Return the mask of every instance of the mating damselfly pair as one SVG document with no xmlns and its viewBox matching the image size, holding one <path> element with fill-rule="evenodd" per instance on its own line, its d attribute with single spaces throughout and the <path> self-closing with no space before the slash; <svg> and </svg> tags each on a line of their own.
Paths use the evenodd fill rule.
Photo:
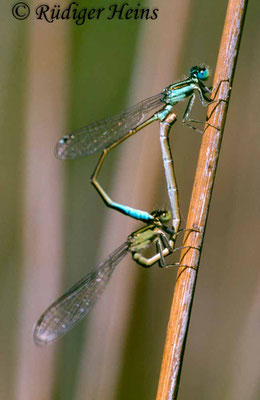
<svg viewBox="0 0 260 400">
<path fill-rule="evenodd" d="M 34 332 L 34 339 L 37 344 L 48 344 L 62 336 L 87 314 L 106 286 L 115 267 L 126 254 L 130 252 L 134 261 L 147 268 L 157 262 L 162 268 L 167 266 L 164 257 L 173 252 L 176 236 L 179 232 L 181 223 L 178 196 L 172 156 L 169 141 L 169 134 L 172 126 L 177 119 L 173 109 L 178 102 L 189 99 L 182 121 L 190 127 L 190 115 L 197 93 L 201 102 L 204 107 L 213 101 L 206 96 L 212 92 L 203 82 L 209 77 L 209 69 L 204 66 L 195 66 L 190 69 L 190 76 L 186 79 L 173 84 L 164 89 L 162 93 L 149 98 L 141 102 L 118 115 L 90 124 L 67 135 L 60 139 L 55 150 L 56 157 L 62 159 L 74 159 L 92 154 L 98 151 L 103 151 L 91 178 L 91 182 L 94 186 L 107 206 L 138 220 L 145 222 L 147 225 L 128 236 L 126 241 L 106 258 L 102 263 L 70 289 L 44 312 L 37 323 Z M 148 212 L 136 209 L 114 202 L 107 194 L 97 180 L 102 165 L 107 154 L 125 140 L 155 121 L 160 123 L 160 140 L 168 192 L 172 212 L 160 211 Z M 156 245 L 157 254 L 150 258 L 145 258 L 142 252 L 153 243 Z M 172 228 L 166 226 L 172 217 Z M 159 109 L 152 116 L 148 117 L 154 109 Z"/>
</svg>

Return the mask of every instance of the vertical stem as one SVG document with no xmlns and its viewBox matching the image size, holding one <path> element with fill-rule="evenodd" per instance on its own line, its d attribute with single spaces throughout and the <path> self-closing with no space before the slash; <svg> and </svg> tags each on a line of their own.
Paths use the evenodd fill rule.
<svg viewBox="0 0 260 400">
<path fill-rule="evenodd" d="M 24 98 L 26 105 L 24 109 L 25 127 L 25 135 L 23 152 L 24 160 L 22 177 L 23 183 L 23 205 L 21 209 L 23 221 L 21 235 L 23 261 L 19 304 L 17 310 L 15 377 L 13 398 L 17 400 L 51 399 L 54 381 L 54 370 L 55 348 L 42 352 L 34 346 L 32 336 L 32 328 L 39 314 L 57 294 L 61 276 L 63 223 L 62 219 L 63 187 L 63 166 L 54 159 L 52 148 L 55 142 L 64 128 L 66 113 L 62 112 L 66 106 L 67 94 L 68 24 L 56 24 L 40 23 L 34 18 L 29 25 L 27 87 L 24 94 Z M 33 8 L 37 5 L 37 0 L 31 3 Z M 48 3 L 53 6 L 56 2 L 52 0 Z"/>
<path fill-rule="evenodd" d="M 193 268 L 181 267 L 178 272 L 168 326 L 157 396 L 157 400 L 168 399 L 177 399 L 181 370 L 195 287 L 201 251 L 212 192 L 226 116 L 228 106 L 229 96 L 234 74 L 246 10 L 247 0 L 230 0 L 228 5 L 213 85 L 219 84 L 214 96 L 217 101 L 210 105 L 208 113 L 208 120 L 206 124 L 201 146 L 187 222 L 186 229 L 195 229 L 199 231 L 185 234 L 184 241 L 184 246 L 192 246 L 189 250 L 185 249 L 181 254 L 181 264 L 194 267 Z"/>
</svg>

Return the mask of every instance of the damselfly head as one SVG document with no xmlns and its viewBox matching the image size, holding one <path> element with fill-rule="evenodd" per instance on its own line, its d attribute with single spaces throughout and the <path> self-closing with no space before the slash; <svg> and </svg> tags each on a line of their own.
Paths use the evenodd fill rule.
<svg viewBox="0 0 260 400">
<path fill-rule="evenodd" d="M 171 217 L 171 212 L 166 210 L 155 210 L 151 212 L 151 215 L 155 218 L 153 219 L 157 220 L 163 224 L 168 223 L 170 221 Z"/>
<path fill-rule="evenodd" d="M 205 66 L 193 66 L 190 70 L 190 75 L 199 79 L 200 80 L 207 80 L 210 74 L 209 68 Z"/>
</svg>

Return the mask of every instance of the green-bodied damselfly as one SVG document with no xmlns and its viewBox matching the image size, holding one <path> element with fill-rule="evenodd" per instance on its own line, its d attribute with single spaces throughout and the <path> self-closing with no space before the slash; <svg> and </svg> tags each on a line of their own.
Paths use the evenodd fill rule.
<svg viewBox="0 0 260 400">
<path fill-rule="evenodd" d="M 171 127 L 176 120 L 176 116 L 173 112 L 173 107 L 179 102 L 189 98 L 188 104 L 182 119 L 183 122 L 189 125 L 191 111 L 197 93 L 201 102 L 205 106 L 213 101 L 206 96 L 212 92 L 203 82 L 209 78 L 209 69 L 204 66 L 195 66 L 190 69 L 190 76 L 186 79 L 173 84 L 164 89 L 163 92 L 158 94 L 143 101 L 123 112 L 113 117 L 96 122 L 76 130 L 60 139 L 56 146 L 55 151 L 56 157 L 62 159 L 73 159 L 84 156 L 89 155 L 98 151 L 103 151 L 91 179 L 91 182 L 101 196 L 106 205 L 136 219 L 146 222 L 152 222 L 154 218 L 150 213 L 132 208 L 115 202 L 108 196 L 97 180 L 102 165 L 107 154 L 119 144 L 145 127 L 155 121 L 160 121 L 160 140 L 168 191 L 172 213 L 172 225 L 175 232 L 178 232 L 180 225 L 180 214 L 178 201 L 177 188 L 170 146 L 169 145 L 169 134 Z M 147 119 L 149 113 L 156 108 L 160 110 Z"/>
<path fill-rule="evenodd" d="M 145 267 L 149 267 L 158 262 L 160 267 L 167 267 L 164 257 L 173 252 L 174 246 L 174 236 L 175 232 L 166 225 L 171 220 L 171 213 L 166 211 L 153 211 L 151 214 L 153 218 L 153 222 L 130 234 L 125 242 L 109 255 L 104 261 L 85 277 L 73 286 L 44 312 L 36 324 L 33 335 L 35 343 L 39 345 L 48 344 L 55 341 L 64 335 L 70 330 L 88 313 L 105 288 L 116 266 L 129 251 L 132 255 L 132 258 L 139 264 Z M 141 253 L 153 243 L 156 245 L 157 253 L 153 257 L 147 258 Z"/>
</svg>

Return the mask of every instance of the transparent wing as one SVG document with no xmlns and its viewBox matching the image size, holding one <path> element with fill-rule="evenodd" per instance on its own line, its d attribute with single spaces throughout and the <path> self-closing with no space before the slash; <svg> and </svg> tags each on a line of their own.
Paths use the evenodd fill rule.
<svg viewBox="0 0 260 400">
<path fill-rule="evenodd" d="M 73 159 L 92 154 L 97 151 L 102 150 L 127 134 L 130 130 L 134 128 L 145 120 L 149 112 L 163 104 L 162 99 L 164 95 L 160 93 L 141 102 L 117 115 L 88 125 L 82 128 L 76 130 L 60 139 L 55 148 L 55 154 L 57 158 L 64 159 Z"/>
<path fill-rule="evenodd" d="M 39 319 L 35 327 L 33 336 L 35 343 L 39 345 L 48 344 L 56 340 L 65 334 L 86 315 L 104 290 L 116 266 L 126 254 L 129 248 L 129 243 L 125 242 L 113 252 L 95 269 L 77 283 L 47 309 Z"/>
</svg>

